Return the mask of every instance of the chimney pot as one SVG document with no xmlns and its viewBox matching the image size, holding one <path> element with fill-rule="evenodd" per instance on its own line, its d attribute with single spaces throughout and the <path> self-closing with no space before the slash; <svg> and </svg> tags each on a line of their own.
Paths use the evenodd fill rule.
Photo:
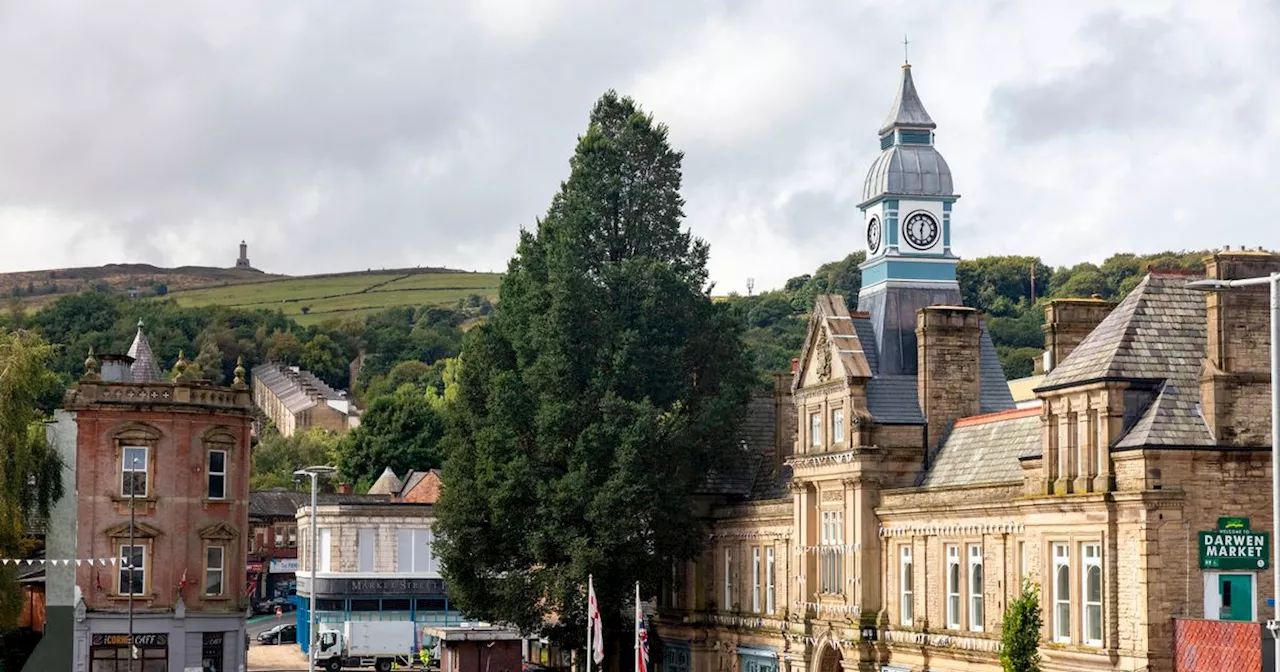
<svg viewBox="0 0 1280 672">
<path fill-rule="evenodd" d="M 791 373 L 794 374 L 798 372 L 799 364 L 800 361 L 799 358 L 793 358 L 791 361 Z"/>
</svg>

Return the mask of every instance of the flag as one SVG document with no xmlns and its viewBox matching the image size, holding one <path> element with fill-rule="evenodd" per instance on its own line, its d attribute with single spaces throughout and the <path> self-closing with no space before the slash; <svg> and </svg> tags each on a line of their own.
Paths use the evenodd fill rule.
<svg viewBox="0 0 1280 672">
<path fill-rule="evenodd" d="M 647 631 L 644 624 L 644 616 L 641 608 L 639 583 L 637 581 L 636 586 L 636 664 L 635 668 L 636 672 L 648 672 L 648 661 L 649 655 L 647 635 Z"/>
<path fill-rule="evenodd" d="M 589 576 L 588 596 L 589 598 L 589 619 L 591 628 L 593 652 L 593 659 L 599 665 L 604 659 L 604 649 L 602 635 L 602 623 L 597 600 L 593 586 L 592 578 Z"/>
</svg>

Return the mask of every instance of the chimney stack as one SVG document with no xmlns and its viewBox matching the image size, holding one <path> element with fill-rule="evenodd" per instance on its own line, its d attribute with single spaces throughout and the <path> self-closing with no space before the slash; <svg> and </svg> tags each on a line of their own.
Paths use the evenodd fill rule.
<svg viewBox="0 0 1280 672">
<path fill-rule="evenodd" d="M 1043 364 L 1044 373 L 1047 373 L 1063 361 L 1079 344 L 1114 309 L 1117 304 L 1095 295 L 1087 299 L 1056 299 L 1049 302 L 1045 309 L 1045 323 L 1042 327 L 1045 337 L 1045 358 Z"/>
<path fill-rule="evenodd" d="M 981 394 L 980 355 L 981 329 L 981 313 L 974 308 L 947 306 L 931 306 L 919 310 L 917 314 L 918 392 L 920 406 L 927 422 L 929 450 L 938 445 L 950 424 L 956 419 L 979 414 Z"/>
<path fill-rule="evenodd" d="M 1269 288 L 1265 285 L 1206 293 L 1207 343 L 1200 379 L 1202 412 L 1218 444 L 1238 446 L 1270 446 L 1270 327 Z M 1238 251 L 1218 251 L 1206 259 L 1206 277 L 1212 279 L 1241 279 L 1264 276 L 1280 271 L 1280 254 L 1242 249 Z"/>
</svg>

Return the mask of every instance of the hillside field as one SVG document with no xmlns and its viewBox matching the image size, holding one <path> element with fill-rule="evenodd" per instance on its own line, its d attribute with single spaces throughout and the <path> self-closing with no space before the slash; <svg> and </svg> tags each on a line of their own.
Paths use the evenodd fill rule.
<svg viewBox="0 0 1280 672">
<path fill-rule="evenodd" d="M 474 294 L 496 302 L 501 275 L 436 269 L 403 269 L 313 276 L 276 278 L 171 292 L 167 295 L 183 306 L 217 305 L 250 309 L 278 309 L 301 324 L 314 324 L 328 319 L 361 315 L 390 307 L 427 305 L 450 306 Z"/>
</svg>

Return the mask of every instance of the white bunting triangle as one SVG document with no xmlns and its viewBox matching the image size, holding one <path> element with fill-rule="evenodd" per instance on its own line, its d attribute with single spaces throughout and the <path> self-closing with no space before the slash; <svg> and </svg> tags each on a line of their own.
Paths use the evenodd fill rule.
<svg viewBox="0 0 1280 672">
<path fill-rule="evenodd" d="M 110 564 L 114 566 L 116 564 L 116 560 L 118 560 L 114 557 L 109 559 Z"/>
<path fill-rule="evenodd" d="M 76 559 L 75 562 L 76 562 L 76 566 L 79 567 L 81 566 L 82 560 L 80 559 Z"/>
</svg>

